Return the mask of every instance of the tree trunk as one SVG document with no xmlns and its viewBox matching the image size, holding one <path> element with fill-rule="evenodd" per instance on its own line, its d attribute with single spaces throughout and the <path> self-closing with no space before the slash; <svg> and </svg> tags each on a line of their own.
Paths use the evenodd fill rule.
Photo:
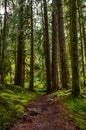
<svg viewBox="0 0 86 130">
<path fill-rule="evenodd" d="M 31 52 L 30 65 L 30 83 L 29 90 L 33 91 L 34 81 L 34 45 L 33 32 L 33 4 L 32 0 L 31 1 Z"/>
<path fill-rule="evenodd" d="M 81 53 L 82 69 L 83 79 L 83 84 L 85 87 L 85 67 L 84 64 L 85 66 L 84 61 L 84 53 L 83 40 L 83 35 L 82 22 L 81 17 L 82 17 L 79 5 L 78 1 L 77 0 L 78 10 L 78 15 L 79 25 L 80 39 Z"/>
<path fill-rule="evenodd" d="M 42 24 L 42 29 L 43 35 L 42 33 L 43 37 L 43 48 L 42 61 L 42 70 L 44 70 L 45 64 L 44 62 L 45 58 L 45 33 L 44 29 L 45 31 L 44 26 L 44 20 L 43 7 L 43 3 L 41 1 L 41 10 L 42 20 L 41 18 Z M 44 59 L 44 60 L 43 61 L 43 59 Z"/>
<path fill-rule="evenodd" d="M 58 33 L 57 27 L 57 23 L 58 25 L 57 20 L 57 15 L 56 11 L 57 13 L 56 8 L 56 0 L 53 0 L 53 1 L 52 5 L 53 3 L 52 9 L 53 7 L 52 12 L 52 87 L 53 91 L 57 90 L 58 88 L 58 57 L 57 53 L 58 49 L 58 35 L 57 31 Z"/>
<path fill-rule="evenodd" d="M 74 0 L 70 0 L 70 38 L 71 52 L 71 56 L 72 70 L 72 92 L 73 96 L 76 96 L 77 98 L 80 94 L 79 79 L 79 65 L 78 50 L 78 45 L 77 30 L 77 13 L 76 4 L 76 0 L 72 1 Z"/>
<path fill-rule="evenodd" d="M 2 36 L 3 34 L 2 39 L 2 49 L 1 62 L 1 83 L 4 83 L 4 79 L 5 67 L 5 56 L 6 42 L 6 35 L 7 21 L 7 0 L 5 0 L 5 4 L 4 11 L 5 9 L 4 16 L 4 21 L 3 32 Z"/>
<path fill-rule="evenodd" d="M 23 62 L 24 48 L 24 38 L 23 25 L 24 27 L 23 18 L 23 5 L 24 7 L 23 3 L 24 4 L 23 0 L 20 0 L 19 3 L 20 6 L 19 11 L 19 21 L 18 34 L 18 48 L 17 59 L 17 63 L 15 77 L 15 83 L 14 84 L 16 85 L 23 86 Z"/>
<path fill-rule="evenodd" d="M 46 69 L 47 83 L 47 93 L 50 93 L 52 91 L 51 78 L 51 71 L 50 58 L 50 51 L 49 42 L 49 38 L 48 25 L 48 20 L 47 9 L 46 0 L 42 0 L 44 1 L 44 15 L 45 29 L 44 27 L 45 39 L 44 37 L 45 41 L 45 55 Z"/>
<path fill-rule="evenodd" d="M 2 48 L 1 50 L 2 46 L 2 20 L 1 22 L 2 18 L 1 16 L 0 19 L 0 83 L 1 81 L 1 56 Z"/>
<path fill-rule="evenodd" d="M 86 60 L 86 34 L 85 27 L 84 23 L 82 23 L 83 35 L 84 44 L 85 48 L 85 62 Z"/>
<path fill-rule="evenodd" d="M 57 0 L 57 4 L 58 12 L 57 11 L 58 15 L 57 13 L 58 17 L 57 15 L 58 19 L 58 35 L 59 39 L 58 37 L 59 41 L 60 53 L 61 69 L 61 75 L 62 87 L 64 88 L 68 88 L 69 74 L 68 69 L 67 58 L 66 49 L 65 40 L 64 27 L 63 12 L 62 4 L 62 0 Z"/>
</svg>

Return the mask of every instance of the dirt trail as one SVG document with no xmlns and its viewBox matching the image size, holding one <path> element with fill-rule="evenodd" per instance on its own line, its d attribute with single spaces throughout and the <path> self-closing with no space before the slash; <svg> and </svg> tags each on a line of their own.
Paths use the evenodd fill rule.
<svg viewBox="0 0 86 130">
<path fill-rule="evenodd" d="M 50 95 L 47 96 L 42 96 L 34 100 L 28 108 L 26 108 L 24 114 L 23 113 L 21 121 L 15 124 L 13 125 L 15 126 L 10 127 L 10 130 L 81 130 L 75 126 L 68 117 L 68 113 L 64 108 L 63 101 L 60 97 L 52 99 Z"/>
</svg>

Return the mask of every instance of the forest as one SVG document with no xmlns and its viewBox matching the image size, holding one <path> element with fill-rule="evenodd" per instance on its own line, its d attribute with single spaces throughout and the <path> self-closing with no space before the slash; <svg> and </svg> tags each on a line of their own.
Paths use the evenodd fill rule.
<svg viewBox="0 0 86 130">
<path fill-rule="evenodd" d="M 0 130 L 86 130 L 86 1 L 84 0 L 0 0 Z"/>
</svg>

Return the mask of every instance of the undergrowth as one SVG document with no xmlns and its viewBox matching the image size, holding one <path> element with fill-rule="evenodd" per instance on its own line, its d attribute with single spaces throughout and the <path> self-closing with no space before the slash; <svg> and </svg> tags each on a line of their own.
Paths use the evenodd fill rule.
<svg viewBox="0 0 86 130">
<path fill-rule="evenodd" d="M 26 107 L 28 103 L 29 106 L 29 101 L 30 101 L 36 97 L 36 93 L 33 93 L 26 90 L 21 87 L 17 86 L 5 85 L 0 85 L 0 130 L 5 130 L 9 127 L 10 123 L 10 122 L 14 122 L 18 120 L 16 119 L 19 119 L 21 115 L 24 111 L 25 105 Z"/>
<path fill-rule="evenodd" d="M 21 87 L 17 86 L 5 85 L 1 85 L 0 83 L 0 130 L 5 130 L 9 127 L 10 123 L 10 122 L 14 122 L 21 118 L 22 113 L 24 112 L 24 108 L 28 105 L 29 105 L 29 101 L 33 100 L 37 95 L 36 93 L 29 92 L 29 91 Z M 66 90 L 62 91 L 60 90 L 52 94 L 52 96 L 59 96 L 63 97 L 63 98 L 65 102 L 65 106 L 68 110 L 69 112 L 69 116 L 70 120 L 74 122 L 76 125 L 77 126 L 84 130 L 86 129 L 86 90 L 85 88 L 82 92 L 82 97 L 80 98 L 76 98 L 71 95 L 71 90 Z M 40 93 L 41 92 L 37 93 L 40 94 Z"/>
<path fill-rule="evenodd" d="M 76 125 L 80 127 L 80 128 L 85 130 L 86 128 L 86 97 L 84 94 L 83 98 L 74 98 L 73 96 L 69 95 L 67 96 L 66 96 L 65 100 L 66 98 L 65 106 L 69 109 L 70 113 L 69 117 L 73 120 Z"/>
<path fill-rule="evenodd" d="M 77 126 L 81 129 L 84 130 L 86 130 L 86 89 L 82 89 L 82 93 L 80 94 L 83 95 L 79 98 L 74 97 L 71 95 L 71 91 L 70 90 L 58 91 L 54 93 L 53 92 L 53 97 L 55 95 L 63 97 L 63 98 L 65 102 L 65 106 L 68 110 L 69 112 L 69 116 L 70 120 L 74 122 L 76 125 Z"/>
</svg>

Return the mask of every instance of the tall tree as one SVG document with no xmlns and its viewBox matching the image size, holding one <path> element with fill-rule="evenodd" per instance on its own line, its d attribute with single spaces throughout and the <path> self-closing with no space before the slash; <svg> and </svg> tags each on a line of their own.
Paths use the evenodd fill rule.
<svg viewBox="0 0 86 130">
<path fill-rule="evenodd" d="M 31 55 L 30 60 L 30 84 L 29 88 L 32 92 L 33 91 L 34 81 L 34 45 L 33 32 L 33 1 L 31 0 L 31 53 L 30 57 Z"/>
<path fill-rule="evenodd" d="M 77 5 L 76 7 L 77 3 L 76 5 L 76 0 L 72 1 L 74 0 L 70 0 L 70 37 L 71 51 L 71 56 L 72 70 L 72 93 L 73 95 L 78 97 L 80 94 L 79 79 L 79 65 L 78 50 L 78 45 L 77 30 Z"/>
<path fill-rule="evenodd" d="M 47 93 L 50 93 L 52 89 L 51 80 L 51 71 L 50 58 L 50 51 L 49 42 L 49 38 L 48 25 L 48 21 L 47 8 L 46 0 L 43 0 L 44 4 L 44 25 L 45 23 L 44 31 L 45 39 L 44 37 L 45 41 L 44 44 L 45 42 L 45 58 L 46 66 L 46 70 L 47 84 Z"/>
<path fill-rule="evenodd" d="M 52 5 L 52 87 L 53 91 L 58 89 L 58 59 L 57 55 L 58 47 L 58 36 L 57 23 L 58 25 L 57 20 L 57 13 L 56 0 L 53 0 Z"/>
<path fill-rule="evenodd" d="M 69 76 L 68 70 L 67 57 L 66 50 L 65 39 L 64 26 L 63 13 L 62 0 L 57 0 L 57 5 L 58 15 L 57 13 L 58 17 L 57 15 L 58 19 L 58 35 L 59 39 L 58 37 L 59 41 L 60 53 L 61 69 L 61 75 L 62 87 L 64 88 L 68 88 L 68 84 Z"/>
<path fill-rule="evenodd" d="M 0 15 L 0 82 L 1 80 L 1 50 L 2 38 L 2 17 Z"/>
<path fill-rule="evenodd" d="M 24 49 L 24 29 L 23 31 L 24 23 L 23 13 L 24 1 L 23 0 L 19 0 L 19 17 L 18 32 L 18 46 L 17 59 L 17 63 L 15 77 L 15 83 L 13 84 L 23 86 L 23 63 Z"/>
<path fill-rule="evenodd" d="M 5 70 L 5 57 L 6 43 L 6 36 L 7 22 L 7 2 L 9 1 L 5 0 L 4 3 L 4 21 L 2 22 L 4 22 L 2 36 L 2 49 L 1 62 L 1 83 L 4 83 L 4 78 L 5 74 L 4 76 Z"/>
<path fill-rule="evenodd" d="M 79 25 L 79 29 L 80 35 L 79 39 L 81 39 L 77 41 L 80 41 L 81 50 L 81 54 L 82 68 L 83 80 L 83 84 L 85 87 L 85 70 L 84 57 L 84 48 L 83 37 L 84 39 L 83 34 L 83 27 L 82 16 L 82 12 L 81 14 L 82 10 L 80 7 L 80 4 L 77 0 L 77 5 L 78 9 L 77 7 L 78 11 L 78 19 L 79 23 L 78 21 Z"/>
</svg>

